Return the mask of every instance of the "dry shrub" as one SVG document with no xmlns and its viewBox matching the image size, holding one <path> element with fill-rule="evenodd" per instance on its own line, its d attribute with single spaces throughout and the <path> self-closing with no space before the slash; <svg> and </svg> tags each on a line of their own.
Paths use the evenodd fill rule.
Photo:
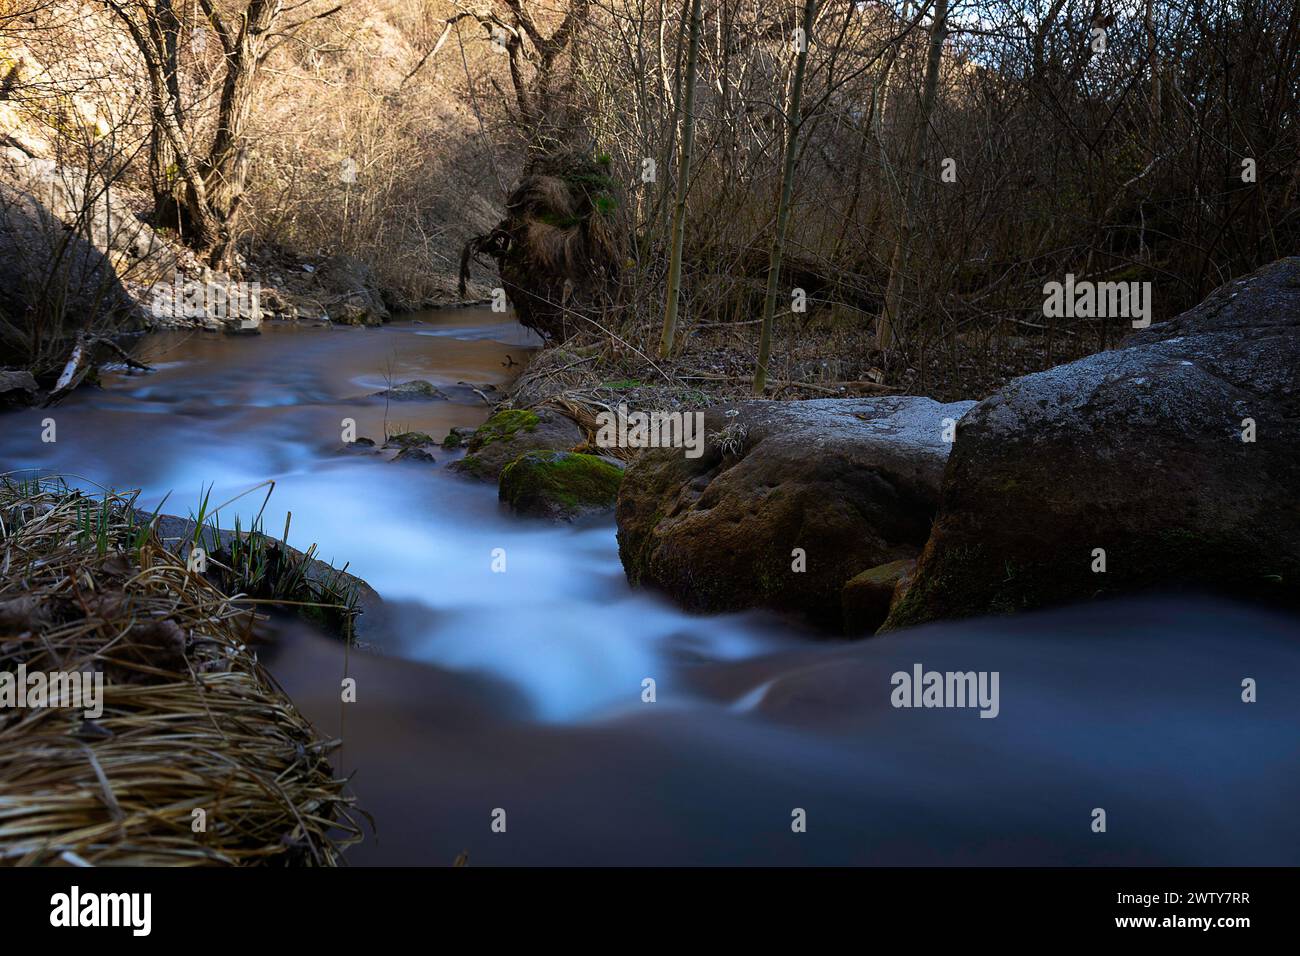
<svg viewBox="0 0 1300 956">
<path fill-rule="evenodd" d="M 456 299 L 457 256 L 467 238 L 492 226 L 511 174 L 497 172 L 496 142 L 484 138 L 474 111 L 478 101 L 464 90 L 466 67 L 476 72 L 491 55 L 484 37 L 463 25 L 464 59 L 456 36 L 415 73 L 411 73 L 438 38 L 442 21 L 455 11 L 450 3 L 413 4 L 407 0 L 365 0 L 302 30 L 294 43 L 277 52 L 259 90 L 251 131 L 258 159 L 250 183 L 249 225 L 253 242 L 316 255 L 348 254 L 372 266 L 389 306 L 398 311 Z M 474 288 L 471 295 L 485 297 L 486 289 Z"/>
</svg>

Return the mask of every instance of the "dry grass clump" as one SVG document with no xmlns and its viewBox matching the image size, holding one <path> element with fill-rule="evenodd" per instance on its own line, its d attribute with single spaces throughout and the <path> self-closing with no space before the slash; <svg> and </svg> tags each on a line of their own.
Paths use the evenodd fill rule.
<svg viewBox="0 0 1300 956">
<path fill-rule="evenodd" d="M 0 709 L 0 862 L 11 865 L 338 865 L 342 848 L 360 839 L 352 800 L 326 758 L 338 741 L 323 741 L 246 646 L 254 615 L 198 575 L 162 546 L 153 528 L 137 524 L 132 498 L 111 494 L 94 501 L 56 481 L 18 482 L 0 477 L 0 671 L 103 672 L 103 714 L 93 721 L 75 708 Z M 194 832 L 197 809 L 205 812 L 206 832 Z"/>
</svg>

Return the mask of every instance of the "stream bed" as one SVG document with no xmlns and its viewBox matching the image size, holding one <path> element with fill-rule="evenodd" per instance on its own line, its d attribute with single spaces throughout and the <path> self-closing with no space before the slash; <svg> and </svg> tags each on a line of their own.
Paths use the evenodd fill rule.
<svg viewBox="0 0 1300 956">
<path fill-rule="evenodd" d="M 268 324 L 260 337 L 164 332 L 143 343 L 154 373 L 108 372 L 100 389 L 82 389 L 56 408 L 0 415 L 0 468 L 60 473 L 86 488 L 142 489 L 141 506 L 186 515 L 210 485 L 214 504 L 272 477 L 265 528 L 276 535 L 291 511 L 290 542 L 363 577 L 385 599 L 385 620 L 354 650 L 300 623 L 285 627 L 261 657 L 320 731 L 345 741 L 336 761 L 378 829 L 348 855 L 353 864 L 449 864 L 463 851 L 478 864 L 786 864 L 1297 865 L 1300 855 L 1300 633 L 1295 618 L 1208 599 L 1152 598 L 939 625 L 856 643 L 827 639 L 768 613 L 690 616 L 657 595 L 629 590 L 618 559 L 613 516 L 562 528 L 511 517 L 497 503 L 495 486 L 465 481 L 445 469 L 456 453 L 435 453 L 436 463 L 400 461 L 341 443 L 343 419 L 380 445 L 385 431 L 422 430 L 440 439 L 450 427 L 481 424 L 490 409 L 466 383 L 502 386 L 537 343 L 505 315 L 469 309 L 433 312 L 373 330 Z M 999 672 L 1000 702 L 994 720 L 970 708 L 895 708 L 891 674 L 924 670 Z M 450 401 L 387 402 L 374 392 L 417 377 L 448 391 Z M 223 528 L 257 514 L 263 491 L 222 510 Z M 357 702 L 340 703 L 343 675 L 356 679 Z M 1244 678 L 1258 682 L 1258 702 L 1241 701 Z M 55 419 L 56 441 L 42 442 L 45 418 Z M 1106 832 L 1093 832 L 1096 808 L 1106 810 Z M 506 832 L 491 829 L 496 810 L 505 810 Z M 655 681 L 655 702 L 642 700 L 645 679 Z M 805 813 L 806 833 L 791 830 L 798 809 Z M 502 549 L 507 569 L 492 570 Z"/>
</svg>

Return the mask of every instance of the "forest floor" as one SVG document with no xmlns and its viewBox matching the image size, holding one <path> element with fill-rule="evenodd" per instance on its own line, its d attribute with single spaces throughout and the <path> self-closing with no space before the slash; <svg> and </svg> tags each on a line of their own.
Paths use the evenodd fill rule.
<svg viewBox="0 0 1300 956">
<path fill-rule="evenodd" d="M 765 397 L 773 401 L 899 394 L 926 396 L 942 402 L 986 397 L 1011 379 L 1078 358 L 1101 347 L 1075 336 L 1050 342 L 1044 335 L 960 337 L 909 362 L 903 357 L 888 357 L 876 347 L 871 327 L 835 327 L 815 322 L 804 328 L 778 322 Z M 551 399 L 584 396 L 605 404 L 624 402 L 633 407 L 702 406 L 753 398 L 757 324 L 750 322 L 690 331 L 669 359 L 658 359 L 653 344 L 633 345 L 604 336 L 583 335 L 545 347 L 536 353 L 514 387 L 516 405 L 532 405 Z"/>
</svg>

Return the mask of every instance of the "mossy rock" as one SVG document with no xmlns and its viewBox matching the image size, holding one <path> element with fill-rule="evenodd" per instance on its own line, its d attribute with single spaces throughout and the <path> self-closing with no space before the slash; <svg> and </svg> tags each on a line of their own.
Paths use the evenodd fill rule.
<svg viewBox="0 0 1300 956">
<path fill-rule="evenodd" d="M 474 433 L 474 429 L 470 429 L 459 427 L 452 427 L 447 435 L 442 441 L 441 446 L 443 449 L 450 450 L 458 449 L 464 447 L 468 442 Z"/>
<path fill-rule="evenodd" d="M 498 497 L 517 513 L 561 521 L 573 520 L 584 515 L 610 510 L 614 507 L 624 470 L 607 459 L 582 453 L 555 451 L 532 451 L 519 456 L 501 472 Z"/>
<path fill-rule="evenodd" d="M 841 602 L 844 585 L 865 569 L 916 556 L 929 536 L 950 443 L 943 440 L 944 419 L 958 419 L 973 403 L 940 404 L 924 397 L 893 397 L 745 402 L 732 409 L 721 406 L 704 412 L 705 449 L 694 459 L 677 448 L 648 449 L 629 467 L 616 509 L 620 557 L 630 585 L 661 589 L 691 611 L 726 612 L 762 607 L 794 614 L 832 633 L 844 631 Z"/>
<path fill-rule="evenodd" d="M 436 440 L 426 433 L 415 431 L 408 431 L 390 436 L 386 442 L 386 447 L 408 448 L 436 444 Z"/>
<path fill-rule="evenodd" d="M 470 436 L 466 444 L 468 454 L 463 459 L 452 464 L 451 469 L 463 476 L 486 481 L 496 481 L 505 467 L 525 452 L 538 450 L 553 451 L 567 451 L 584 444 L 585 436 L 581 428 L 568 417 L 550 409 L 527 410 L 511 409 L 498 412 L 492 416 Z"/>
<path fill-rule="evenodd" d="M 485 460 L 479 456 L 469 455 L 459 461 L 454 462 L 448 467 L 453 471 L 463 476 L 483 481 L 491 481 L 499 477 L 499 473 L 493 474 Z"/>
<path fill-rule="evenodd" d="M 436 461 L 433 455 L 424 448 L 417 446 L 405 447 L 394 457 L 393 461 L 424 462 L 431 463 Z"/>
<path fill-rule="evenodd" d="M 498 412 L 475 431 L 469 442 L 468 449 L 472 454 L 495 442 L 513 439 L 518 432 L 532 433 L 536 431 L 540 422 L 539 416 L 535 411 L 511 409 Z"/>
</svg>

